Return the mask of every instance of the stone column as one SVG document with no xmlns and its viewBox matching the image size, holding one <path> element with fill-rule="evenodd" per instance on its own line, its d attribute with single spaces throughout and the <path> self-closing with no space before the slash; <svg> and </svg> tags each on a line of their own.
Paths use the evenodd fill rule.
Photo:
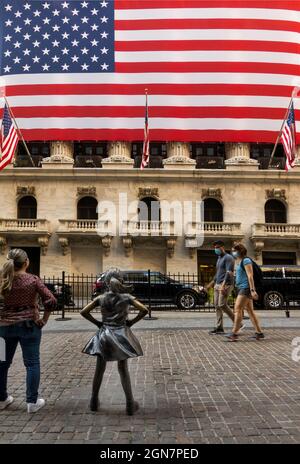
<svg viewBox="0 0 300 464">
<path fill-rule="evenodd" d="M 124 141 L 117 141 L 108 143 L 108 157 L 102 160 L 102 169 L 108 169 L 117 168 L 126 169 L 134 166 L 134 161 L 131 157 L 131 143 Z"/>
<path fill-rule="evenodd" d="M 297 167 L 299 170 L 300 166 L 300 145 L 297 145 L 296 150 L 296 152 L 295 167 Z"/>
<path fill-rule="evenodd" d="M 234 170 L 240 170 L 244 168 L 244 170 L 258 170 L 259 166 L 258 161 L 250 158 L 250 143 L 226 143 L 225 146 L 226 155 L 226 159 L 225 164 L 227 169 Z"/>
<path fill-rule="evenodd" d="M 73 142 L 67 141 L 54 141 L 50 143 L 50 157 L 43 159 L 42 163 L 42 167 L 55 168 L 59 167 L 64 169 L 69 168 L 73 168 L 74 162 L 73 154 L 74 148 Z"/>
<path fill-rule="evenodd" d="M 162 161 L 165 169 L 195 169 L 196 161 L 190 158 L 190 144 L 181 142 L 169 142 L 167 145 L 167 152 L 168 158 Z"/>
</svg>

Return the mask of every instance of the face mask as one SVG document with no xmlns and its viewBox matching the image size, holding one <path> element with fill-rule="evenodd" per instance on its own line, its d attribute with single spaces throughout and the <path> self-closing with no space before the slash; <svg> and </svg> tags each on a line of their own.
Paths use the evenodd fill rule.
<svg viewBox="0 0 300 464">
<path fill-rule="evenodd" d="M 220 256 L 221 254 L 222 256 L 222 250 L 218 248 L 214 248 L 216 249 L 214 250 L 216 255 Z"/>
<path fill-rule="evenodd" d="M 239 257 L 239 252 L 237 251 L 233 251 L 232 254 L 233 258 L 236 259 Z"/>
</svg>

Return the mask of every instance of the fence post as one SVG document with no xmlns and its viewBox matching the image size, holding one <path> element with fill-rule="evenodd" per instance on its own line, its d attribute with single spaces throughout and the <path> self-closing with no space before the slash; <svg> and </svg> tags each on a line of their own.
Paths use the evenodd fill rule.
<svg viewBox="0 0 300 464">
<path fill-rule="evenodd" d="M 152 317 L 151 299 L 151 273 L 149 268 L 148 271 L 148 307 L 149 311 L 148 316 L 145 316 L 144 320 L 155 320 L 158 318 L 156 317 Z"/>
<path fill-rule="evenodd" d="M 60 318 L 56 318 L 57 321 L 64 321 L 71 320 L 71 318 L 65 318 L 65 271 L 62 271 L 62 317 Z"/>
</svg>

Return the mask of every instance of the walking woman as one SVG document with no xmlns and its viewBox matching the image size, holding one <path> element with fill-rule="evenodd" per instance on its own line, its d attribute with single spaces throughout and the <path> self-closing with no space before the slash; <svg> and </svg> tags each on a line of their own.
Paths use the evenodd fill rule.
<svg viewBox="0 0 300 464">
<path fill-rule="evenodd" d="M 123 284 L 121 273 L 118 269 L 109 269 L 105 274 L 105 283 L 107 287 L 107 291 L 91 302 L 81 311 L 81 315 L 97 326 L 100 330 L 89 340 L 82 352 L 97 357 L 97 361 L 92 390 L 92 396 L 90 402 L 90 410 L 97 411 L 99 407 L 98 395 L 106 367 L 107 361 L 117 361 L 121 383 L 126 397 L 126 411 L 128 415 L 133 415 L 139 407 L 138 403 L 134 401 L 128 367 L 128 359 L 144 355 L 139 342 L 132 332 L 130 327 L 141 319 L 148 313 L 148 309 L 131 295 L 127 292 L 132 288 Z M 94 318 L 90 313 L 98 304 L 101 308 L 102 318 L 102 323 Z M 130 304 L 140 311 L 135 318 L 128 320 L 128 315 Z"/>
<path fill-rule="evenodd" d="M 4 409 L 12 403 L 14 399 L 7 392 L 7 386 L 8 372 L 14 357 L 19 342 L 21 347 L 23 356 L 23 361 L 26 368 L 26 390 L 27 412 L 34 413 L 45 405 L 45 400 L 38 397 L 38 392 L 40 380 L 40 355 L 41 329 L 47 322 L 50 315 L 50 311 L 56 307 L 56 300 L 52 294 L 37 276 L 25 272 L 29 265 L 29 260 L 25 251 L 21 249 L 11 249 L 8 255 L 7 261 L 1 269 L 0 292 L 2 303 L 0 311 L 0 336 L 5 342 L 5 361 L 0 361 L 0 410 Z M 45 309 L 44 315 L 40 319 L 38 303 L 39 295 Z"/>
<path fill-rule="evenodd" d="M 254 281 L 252 260 L 247 257 L 247 249 L 240 243 L 236 243 L 232 249 L 232 255 L 237 262 L 236 267 L 236 281 L 235 283 L 237 291 L 237 296 L 234 311 L 234 326 L 231 334 L 226 335 L 229 341 L 233 342 L 237 341 L 239 336 L 238 333 L 243 317 L 243 311 L 246 310 L 255 329 L 255 334 L 252 338 L 258 340 L 263 339 L 264 335 L 261 329 L 259 321 L 254 311 L 253 300 L 258 300 L 258 295 L 256 291 Z"/>
</svg>

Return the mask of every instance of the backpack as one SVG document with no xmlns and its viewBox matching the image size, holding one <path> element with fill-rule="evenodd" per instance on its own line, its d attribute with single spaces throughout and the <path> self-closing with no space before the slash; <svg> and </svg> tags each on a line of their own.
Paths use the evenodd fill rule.
<svg viewBox="0 0 300 464">
<path fill-rule="evenodd" d="M 262 288 L 263 284 L 263 274 L 261 269 L 257 263 L 253 260 L 247 256 L 243 258 L 240 265 L 245 272 L 245 267 L 243 262 L 245 258 L 246 258 L 250 259 L 252 264 L 253 270 L 253 277 L 255 288 L 257 292 Z"/>
</svg>

